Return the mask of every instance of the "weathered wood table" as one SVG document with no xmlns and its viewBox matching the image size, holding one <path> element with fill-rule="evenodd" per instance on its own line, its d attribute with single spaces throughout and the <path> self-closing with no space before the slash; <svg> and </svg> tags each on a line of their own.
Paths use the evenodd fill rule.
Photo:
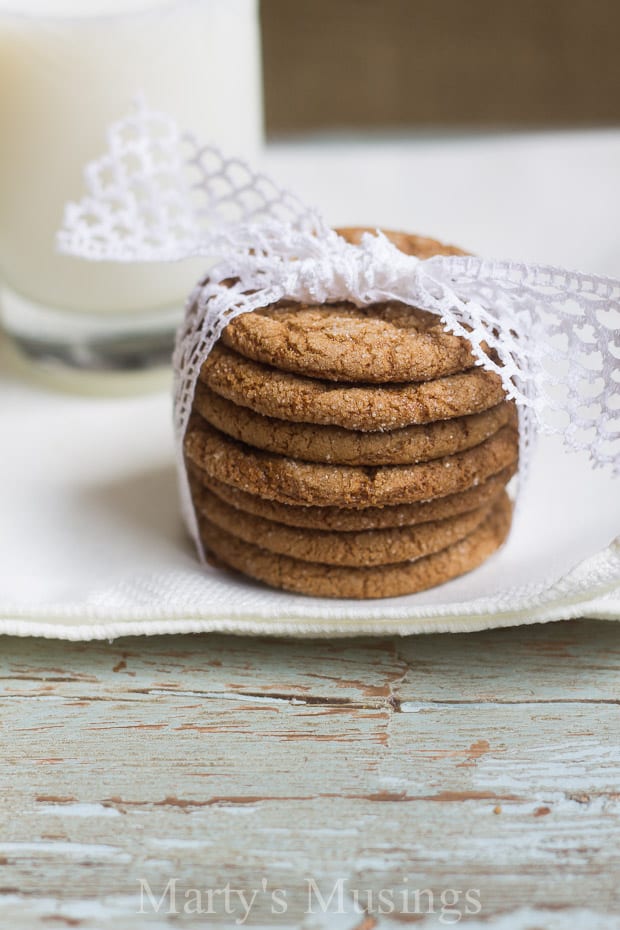
<svg viewBox="0 0 620 930">
<path fill-rule="evenodd" d="M 606 930 L 620 926 L 619 800 L 620 796 L 620 629 L 614 624 L 588 621 L 464 635 L 348 641 L 269 641 L 207 635 L 81 643 L 2 639 L 2 827 L 0 841 L 0 927 L 37 928 L 289 927 L 371 930 L 413 925 L 426 929 L 460 922 L 469 928 Z"/>
</svg>

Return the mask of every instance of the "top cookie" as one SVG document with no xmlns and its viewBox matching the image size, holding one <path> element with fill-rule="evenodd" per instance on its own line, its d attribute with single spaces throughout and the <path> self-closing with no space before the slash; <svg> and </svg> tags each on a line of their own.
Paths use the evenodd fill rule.
<svg viewBox="0 0 620 930">
<path fill-rule="evenodd" d="M 464 371 L 475 363 L 468 340 L 446 333 L 437 315 L 396 302 L 378 303 L 362 308 L 343 302 L 326 305 L 309 305 L 281 302 L 269 307 L 239 316 L 229 323 L 221 336 L 224 343 L 246 357 L 291 372 L 328 380 L 377 383 L 430 380 Z M 385 230 L 385 234 L 402 252 L 422 258 L 438 255 L 464 255 L 461 250 L 426 238 Z M 373 229 L 339 229 L 340 235 L 351 242 L 358 243 L 364 233 Z"/>
</svg>

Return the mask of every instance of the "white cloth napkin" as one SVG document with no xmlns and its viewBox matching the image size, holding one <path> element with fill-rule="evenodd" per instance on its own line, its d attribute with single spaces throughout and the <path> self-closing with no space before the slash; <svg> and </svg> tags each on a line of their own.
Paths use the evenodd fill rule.
<svg viewBox="0 0 620 930">
<path fill-rule="evenodd" d="M 3 438 L 2 477 L 0 484 L 0 632 L 80 639 L 115 637 L 124 634 L 219 630 L 257 634 L 322 635 L 463 630 L 580 616 L 620 619 L 620 541 L 611 542 L 620 524 L 620 502 L 616 482 L 602 471 L 593 472 L 583 456 L 565 454 L 556 440 L 544 440 L 534 458 L 531 482 L 507 546 L 479 570 L 427 593 L 378 601 L 327 600 L 277 592 L 235 575 L 200 566 L 181 526 L 174 473 L 170 400 L 166 394 L 131 399 L 96 399 L 52 394 L 5 377 L 1 382 L 0 434 Z"/>
<path fill-rule="evenodd" d="M 256 634 L 320 635 L 465 630 L 582 616 L 620 619 L 620 541 L 620 497 L 618 483 L 603 471 L 593 472 L 583 456 L 563 453 L 557 440 L 542 440 L 532 464 L 532 478 L 507 546 L 479 570 L 432 591 L 413 596 L 365 602 L 323 600 L 273 591 L 243 578 L 199 566 L 180 521 L 174 472 L 170 397 L 166 394 L 130 399 L 95 399 L 48 393 L 4 373 L 0 387 L 0 632 L 80 639 L 114 637 L 125 634 L 217 630 Z M 325 145 L 282 145 L 270 150 L 268 171 L 321 207 L 333 223 L 377 223 L 451 239 L 482 254 L 548 262 L 618 276 L 617 220 L 620 191 L 620 131 L 588 133 L 383 142 L 355 146 L 343 141 Z"/>
</svg>

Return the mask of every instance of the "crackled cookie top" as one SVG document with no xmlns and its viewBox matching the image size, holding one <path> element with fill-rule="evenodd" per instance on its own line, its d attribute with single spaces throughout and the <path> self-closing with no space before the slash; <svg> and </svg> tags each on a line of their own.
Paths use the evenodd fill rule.
<svg viewBox="0 0 620 930">
<path fill-rule="evenodd" d="M 238 317 L 229 324 L 222 334 L 223 342 L 246 357 L 295 373 L 329 380 L 378 383 L 408 381 L 424 381 L 463 371 L 473 366 L 474 360 L 467 340 L 447 333 L 436 315 L 398 302 L 379 303 L 362 308 L 343 302 L 326 305 L 305 305 L 284 302 Z M 387 236 L 405 253 L 423 258 L 439 255 L 465 255 L 461 250 L 419 236 L 388 232 Z M 358 242 L 365 229 L 340 230 L 346 240 Z"/>
</svg>

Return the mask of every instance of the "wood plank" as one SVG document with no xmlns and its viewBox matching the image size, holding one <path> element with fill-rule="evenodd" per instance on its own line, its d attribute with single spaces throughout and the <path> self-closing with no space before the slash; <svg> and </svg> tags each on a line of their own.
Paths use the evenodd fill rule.
<svg viewBox="0 0 620 930">
<path fill-rule="evenodd" d="M 225 695 L 232 700 L 244 695 L 311 701 L 380 703 L 397 697 L 402 701 L 499 701 L 560 699 L 619 700 L 620 643 L 617 624 L 584 621 L 456 635 L 295 641 L 250 639 L 215 635 L 130 637 L 112 642 L 69 643 L 60 641 L 3 637 L 0 664 L 0 695 L 89 696 L 123 701 L 152 700 L 153 695 L 186 692 L 202 695 Z"/>
<path fill-rule="evenodd" d="M 0 662 L 2 755 L 0 761 L 0 913 L 3 927 L 84 927 L 205 926 L 205 914 L 183 914 L 186 891 L 216 887 L 259 891 L 245 926 L 391 928 L 422 916 L 415 926 L 438 927 L 440 913 L 365 917 L 354 910 L 353 891 L 401 895 L 428 887 L 436 905 L 445 889 L 479 889 L 482 911 L 468 927 L 530 928 L 620 926 L 618 871 L 620 752 L 617 685 L 618 635 L 614 624 L 583 622 L 452 637 L 292 643 L 213 636 L 165 637 L 87 644 L 4 639 Z M 141 878 L 158 897 L 174 877 L 180 917 L 161 912 L 139 915 Z M 308 914 L 311 879 L 327 899 L 339 877 L 345 881 L 344 914 Z M 235 926 L 243 911 L 225 914 L 221 894 L 210 919 L 222 927 Z M 269 888 L 286 891 L 286 912 L 272 914 Z"/>
</svg>

